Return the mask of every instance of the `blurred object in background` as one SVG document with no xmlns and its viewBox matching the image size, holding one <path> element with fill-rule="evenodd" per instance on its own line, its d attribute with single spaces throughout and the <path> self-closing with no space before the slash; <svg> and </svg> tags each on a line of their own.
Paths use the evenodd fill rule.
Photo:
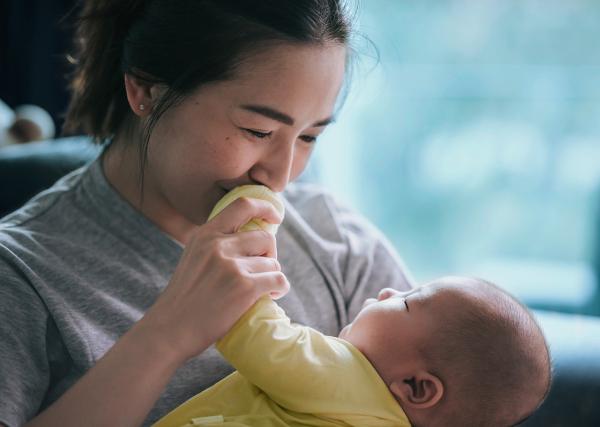
<svg viewBox="0 0 600 427">
<path fill-rule="evenodd" d="M 76 4 L 76 0 L 0 0 L 0 98 L 14 110 L 17 106 L 29 104 L 36 105 L 47 111 L 53 119 L 56 130 L 61 128 L 69 97 L 66 85 L 66 76 L 70 70 L 66 57 L 71 45 L 72 29 L 60 21 Z"/>
<path fill-rule="evenodd" d="M 55 130 L 54 121 L 47 111 L 40 107 L 33 105 L 22 105 L 18 107 L 13 111 L 0 99 L 0 147 L 12 144 L 19 144 L 46 139 L 54 138 Z"/>
<path fill-rule="evenodd" d="M 380 0 L 361 2 L 359 29 L 376 43 L 381 59 L 379 63 L 362 54 L 362 71 L 356 74 L 353 88 L 337 122 L 320 140 L 315 151 L 319 176 L 330 190 L 374 221 L 393 242 L 419 282 L 450 273 L 478 275 L 497 282 L 535 308 L 600 315 L 600 212 L 600 57 L 596 43 L 600 36 L 600 2 L 594 0 L 414 1 Z"/>
<path fill-rule="evenodd" d="M 15 115 L 13 110 L 6 104 L 0 99 L 0 132 L 8 128 L 14 121 L 14 117 Z"/>
</svg>

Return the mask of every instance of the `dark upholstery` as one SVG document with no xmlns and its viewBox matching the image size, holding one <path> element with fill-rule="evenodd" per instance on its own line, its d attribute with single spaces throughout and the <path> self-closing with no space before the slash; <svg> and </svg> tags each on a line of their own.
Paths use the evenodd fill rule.
<svg viewBox="0 0 600 427">
<path fill-rule="evenodd" d="M 546 401 L 538 412 L 522 425 L 530 427 L 600 427 L 600 317 L 596 317 L 539 311 L 534 311 L 545 333 L 551 349 L 554 371 L 553 387 Z"/>
<path fill-rule="evenodd" d="M 559 427 L 600 426 L 600 318 L 536 311 L 541 324 L 545 331 L 551 347 L 555 372 L 554 384 L 547 400 L 540 410 L 522 425 L 530 427 Z M 41 190 L 49 186 L 61 176 L 95 158 L 98 152 L 98 147 L 92 146 L 87 138 L 68 138 L 57 140 L 0 149 L 0 215 L 13 210 Z"/>
<path fill-rule="evenodd" d="M 0 148 L 0 217 L 18 208 L 37 193 L 47 188 L 65 174 L 81 166 L 95 158 L 99 151 L 99 147 L 91 143 L 88 137 L 71 137 L 54 140 L 18 145 L 7 146 Z"/>
</svg>

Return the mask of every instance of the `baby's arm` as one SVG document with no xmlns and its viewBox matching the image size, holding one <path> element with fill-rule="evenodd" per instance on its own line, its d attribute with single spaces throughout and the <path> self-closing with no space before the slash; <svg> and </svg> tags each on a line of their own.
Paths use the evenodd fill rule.
<svg viewBox="0 0 600 427">
<path fill-rule="evenodd" d="M 335 401 L 340 401 L 346 408 L 352 390 L 361 386 L 360 382 L 364 379 L 356 355 L 358 351 L 345 342 L 336 338 L 326 336 L 311 328 L 291 323 L 285 312 L 268 297 L 262 297 L 217 344 L 217 348 L 230 363 L 247 379 L 266 393 L 280 405 L 297 412 L 326 413 L 336 412 Z M 358 360 L 364 361 L 365 359 L 359 354 Z"/>
</svg>

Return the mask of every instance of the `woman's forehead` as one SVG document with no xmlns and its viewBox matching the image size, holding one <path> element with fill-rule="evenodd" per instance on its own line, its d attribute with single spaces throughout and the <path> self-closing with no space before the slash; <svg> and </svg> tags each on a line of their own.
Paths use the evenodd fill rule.
<svg viewBox="0 0 600 427">
<path fill-rule="evenodd" d="M 301 48 L 292 47 L 290 51 L 276 52 L 270 55 L 263 54 L 242 65 L 241 72 L 233 79 L 223 83 L 223 99 L 227 99 L 233 109 L 249 105 L 263 107 L 283 113 L 299 125 L 310 126 L 320 121 L 324 121 L 333 115 L 337 97 L 344 82 L 345 62 L 344 47 L 337 45 L 337 47 L 325 48 L 316 46 Z"/>
<path fill-rule="evenodd" d="M 345 46 L 338 44 L 325 46 L 319 45 L 291 45 L 286 49 L 279 45 L 246 60 L 231 79 L 206 84 L 199 87 L 189 98 L 192 104 L 204 104 L 205 109 L 215 112 L 227 110 L 229 114 L 254 114 L 249 110 L 275 111 L 291 118 L 295 126 L 306 128 L 311 127 L 320 122 L 328 121 L 333 118 L 336 100 L 344 80 L 345 64 Z M 262 117 L 257 113 L 256 118 Z"/>
</svg>

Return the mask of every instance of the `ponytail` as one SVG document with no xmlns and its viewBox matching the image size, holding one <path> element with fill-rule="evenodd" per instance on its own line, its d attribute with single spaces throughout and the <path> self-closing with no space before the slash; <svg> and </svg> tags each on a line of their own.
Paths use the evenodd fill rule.
<svg viewBox="0 0 600 427">
<path fill-rule="evenodd" d="M 131 116 L 124 87 L 121 63 L 124 41 L 132 22 L 142 13 L 146 0 L 89 0 L 84 2 L 78 21 L 75 39 L 75 55 L 69 57 L 69 61 L 76 66 L 70 82 L 71 98 L 66 115 L 63 133 L 76 133 L 81 131 L 94 137 L 95 141 L 99 142 L 113 136 L 127 118 Z"/>
</svg>

